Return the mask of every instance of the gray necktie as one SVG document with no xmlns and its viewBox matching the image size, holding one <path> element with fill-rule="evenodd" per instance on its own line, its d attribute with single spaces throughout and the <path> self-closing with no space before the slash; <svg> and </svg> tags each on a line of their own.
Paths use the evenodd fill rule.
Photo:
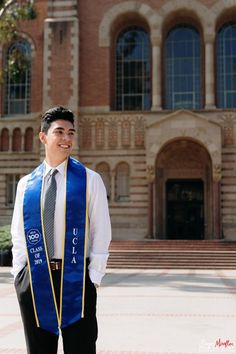
<svg viewBox="0 0 236 354">
<path fill-rule="evenodd" d="M 45 194 L 44 209 L 44 228 L 46 237 L 46 241 L 49 258 L 50 259 L 53 257 L 54 253 L 54 222 L 55 208 L 56 198 L 57 186 L 55 176 L 58 171 L 58 170 L 55 169 L 50 171 L 50 176 L 48 182 L 48 186 Z"/>
</svg>

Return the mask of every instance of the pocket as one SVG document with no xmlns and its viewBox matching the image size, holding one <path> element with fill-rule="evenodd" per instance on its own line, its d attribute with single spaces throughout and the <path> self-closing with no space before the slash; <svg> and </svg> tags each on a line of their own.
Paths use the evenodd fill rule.
<svg viewBox="0 0 236 354">
<path fill-rule="evenodd" d="M 14 284 L 15 288 L 17 287 L 20 282 L 21 282 L 25 271 L 25 269 L 27 266 L 26 264 L 19 272 L 16 276 L 15 281 L 14 279 Z"/>
<path fill-rule="evenodd" d="M 18 300 L 20 303 L 24 302 L 29 301 L 29 296 L 31 299 L 31 293 L 29 275 L 28 267 L 26 264 L 23 269 L 18 273 L 15 279 L 14 283 L 18 299 Z"/>
</svg>

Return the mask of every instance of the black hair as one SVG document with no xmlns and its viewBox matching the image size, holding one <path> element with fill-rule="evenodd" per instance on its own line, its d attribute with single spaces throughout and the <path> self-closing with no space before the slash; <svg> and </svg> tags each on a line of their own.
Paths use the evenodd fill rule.
<svg viewBox="0 0 236 354">
<path fill-rule="evenodd" d="M 45 112 L 42 116 L 41 125 L 41 131 L 47 134 L 48 131 L 51 125 L 51 123 L 57 120 L 63 120 L 71 122 L 74 127 L 74 115 L 72 111 L 62 106 L 57 106 L 52 108 L 51 108 Z"/>
</svg>

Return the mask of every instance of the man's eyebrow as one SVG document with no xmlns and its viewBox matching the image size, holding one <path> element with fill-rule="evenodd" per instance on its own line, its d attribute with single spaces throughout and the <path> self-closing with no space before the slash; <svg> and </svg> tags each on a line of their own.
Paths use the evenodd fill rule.
<svg viewBox="0 0 236 354">
<path fill-rule="evenodd" d="M 53 130 L 61 130 L 65 131 L 65 128 L 61 127 L 57 127 Z M 71 129 L 67 129 L 72 132 L 76 132 L 77 131 L 73 128 L 69 128 Z"/>
</svg>

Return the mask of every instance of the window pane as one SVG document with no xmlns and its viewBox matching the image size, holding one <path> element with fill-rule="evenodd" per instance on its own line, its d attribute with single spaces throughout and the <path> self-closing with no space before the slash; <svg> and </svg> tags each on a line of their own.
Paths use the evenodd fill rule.
<svg viewBox="0 0 236 354">
<path fill-rule="evenodd" d="M 31 72 L 30 68 L 31 62 L 31 48 L 29 43 L 23 40 L 19 40 L 11 45 L 8 49 L 6 57 L 6 65 L 7 71 L 5 87 L 4 106 L 4 112 L 6 115 L 17 114 L 24 114 L 29 113 L 30 103 L 30 80 Z M 16 58 L 14 60 L 15 63 L 14 66 L 11 66 L 12 58 Z"/>
<path fill-rule="evenodd" d="M 150 46 L 149 35 L 143 28 L 133 26 L 135 27 L 129 27 L 120 33 L 116 45 L 116 110 L 150 110 L 151 100 L 145 96 L 150 96 L 150 81 L 151 83 L 150 74 Z"/>
<path fill-rule="evenodd" d="M 201 108 L 202 104 L 200 90 L 201 92 L 201 66 L 200 43 L 200 36 L 197 30 L 190 26 L 180 25 L 171 30 L 167 36 L 165 44 L 165 107 L 168 109 L 184 108 L 193 109 Z"/>
<path fill-rule="evenodd" d="M 217 38 L 217 102 L 217 106 L 223 108 L 236 108 L 236 22 L 231 22 L 226 24 L 218 31 Z"/>
<path fill-rule="evenodd" d="M 116 175 L 116 200 L 119 201 L 128 201 L 129 199 L 129 165 L 126 163 L 121 163 L 117 166 Z"/>
<path fill-rule="evenodd" d="M 6 178 L 7 187 L 6 190 L 7 195 L 6 196 L 6 202 L 7 206 L 12 207 L 14 206 L 16 192 L 17 186 L 18 180 L 19 182 L 20 176 L 18 175 L 7 175 Z"/>
</svg>

